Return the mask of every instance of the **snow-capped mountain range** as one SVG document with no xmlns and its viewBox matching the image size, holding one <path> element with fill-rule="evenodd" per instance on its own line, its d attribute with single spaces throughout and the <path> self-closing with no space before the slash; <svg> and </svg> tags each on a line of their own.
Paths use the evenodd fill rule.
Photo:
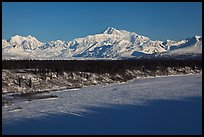
<svg viewBox="0 0 204 137">
<path fill-rule="evenodd" d="M 110 27 L 104 31 L 100 34 L 90 35 L 84 38 L 77 38 L 71 41 L 63 41 L 59 40 L 55 41 L 51 41 L 47 43 L 39 42 L 35 37 L 28 35 L 30 36 L 25 37 L 17 35 L 12 37 L 8 40 L 2 39 L 2 58 L 5 59 L 61 59 L 65 60 L 74 59 L 112 59 L 133 58 L 149 56 L 153 57 L 165 55 L 172 56 L 176 55 L 195 54 L 202 54 L 202 36 L 194 36 L 191 38 L 179 41 L 168 40 L 164 41 L 152 40 L 147 37 L 137 34 L 133 32 L 129 32 L 125 30 L 118 30 L 114 28 Z"/>
</svg>

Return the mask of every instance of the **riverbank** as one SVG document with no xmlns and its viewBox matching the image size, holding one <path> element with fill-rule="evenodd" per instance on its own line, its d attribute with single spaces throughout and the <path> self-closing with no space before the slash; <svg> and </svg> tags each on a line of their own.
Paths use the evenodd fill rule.
<svg viewBox="0 0 204 137">
<path fill-rule="evenodd" d="M 94 85 L 104 85 L 112 83 L 118 83 L 125 82 L 132 79 L 137 78 L 148 77 L 152 77 L 172 75 L 182 75 L 191 74 L 202 73 L 202 69 L 187 67 L 179 67 L 177 68 L 169 67 L 164 71 L 159 69 L 152 71 L 154 70 L 133 70 L 127 69 L 122 72 L 118 73 L 101 73 L 79 72 L 66 72 L 66 71 L 60 74 L 56 72 L 48 72 L 45 74 L 40 73 L 36 73 L 35 70 L 27 69 L 15 69 L 11 70 L 5 69 L 2 70 L 2 94 L 9 93 L 13 93 L 22 94 L 31 93 L 36 92 L 34 93 L 42 92 L 60 90 L 66 89 L 79 88 Z"/>
<path fill-rule="evenodd" d="M 74 90 L 70 89 L 45 93 L 46 96 L 53 96 L 53 98 L 44 98 L 29 100 L 23 98 L 19 98 L 11 105 L 2 107 L 2 118 L 3 134 L 202 134 L 202 99 L 202 74 L 191 74 L 193 75 L 171 76 L 165 76 L 153 78 L 139 78 L 123 83 L 109 84 L 105 86 L 101 85 L 79 88 Z"/>
</svg>

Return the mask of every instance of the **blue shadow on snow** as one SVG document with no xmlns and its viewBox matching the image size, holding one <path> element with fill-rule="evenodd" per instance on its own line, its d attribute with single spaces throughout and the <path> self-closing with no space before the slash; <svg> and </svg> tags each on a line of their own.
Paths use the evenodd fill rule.
<svg viewBox="0 0 204 137">
<path fill-rule="evenodd" d="M 61 113 L 57 114 L 49 114 L 44 117 L 36 119 L 26 119 L 22 121 L 11 124 L 3 124 L 3 134 L 147 134 L 187 134 L 195 134 L 202 135 L 202 97 L 192 97 L 181 100 L 159 100 L 149 101 L 147 105 L 107 105 L 108 108 L 104 107 L 89 107 L 85 108 L 92 111 L 88 112 L 81 113 L 82 117 L 74 115 Z"/>
</svg>

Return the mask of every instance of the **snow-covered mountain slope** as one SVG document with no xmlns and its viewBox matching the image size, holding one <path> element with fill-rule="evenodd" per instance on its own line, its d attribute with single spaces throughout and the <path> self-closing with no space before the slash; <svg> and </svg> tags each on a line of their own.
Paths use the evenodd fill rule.
<svg viewBox="0 0 204 137">
<path fill-rule="evenodd" d="M 34 50 L 39 46 L 44 44 L 40 42 L 34 37 L 30 36 L 30 35 L 26 37 L 22 37 L 22 36 L 17 35 L 12 37 L 8 40 L 8 42 L 10 45 L 11 46 L 15 48 L 22 48 L 24 50 Z"/>
<path fill-rule="evenodd" d="M 3 49 L 9 45 L 9 44 L 6 40 L 2 39 L 2 49 Z"/>
<path fill-rule="evenodd" d="M 178 45 L 172 45 L 170 48 L 169 54 L 178 54 L 193 53 L 198 53 L 202 54 L 202 37 L 198 36 L 193 36 L 193 37 L 186 40 L 184 40 L 186 41 Z"/>
<path fill-rule="evenodd" d="M 194 36 L 188 39 L 179 41 L 168 40 L 164 41 L 155 41 L 151 40 L 147 37 L 137 34 L 133 32 L 129 32 L 125 30 L 118 30 L 114 28 L 109 27 L 100 34 L 90 35 L 84 38 L 77 38 L 71 41 L 60 41 L 62 40 L 52 41 L 47 43 L 43 43 L 39 41 L 34 37 L 30 36 L 25 37 L 16 35 L 12 37 L 8 40 L 2 40 L 2 47 L 3 59 L 116 59 L 138 57 L 144 57 L 147 55 L 161 54 L 160 53 L 167 55 L 192 53 L 197 54 L 202 54 L 202 37 L 198 36 Z"/>
</svg>

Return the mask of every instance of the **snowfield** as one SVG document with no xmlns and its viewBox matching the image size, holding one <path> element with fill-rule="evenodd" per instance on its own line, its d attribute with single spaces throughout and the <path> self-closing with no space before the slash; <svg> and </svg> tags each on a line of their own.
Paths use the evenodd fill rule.
<svg viewBox="0 0 204 137">
<path fill-rule="evenodd" d="M 198 74 L 179 76 L 167 76 L 152 78 L 139 78 L 122 83 L 117 83 L 106 85 L 100 85 L 76 89 L 72 89 L 42 93 L 41 94 L 52 96 L 51 98 L 40 98 L 31 100 L 27 100 L 23 98 L 18 98 L 10 105 L 2 106 L 2 110 L 3 134 L 202 134 L 201 129 L 202 125 L 200 120 L 202 119 L 202 105 L 201 101 L 202 93 L 202 73 Z M 4 97 L 12 97 L 8 94 L 5 94 Z M 197 99 L 187 99 L 192 97 Z M 155 101 L 160 101 L 160 103 L 155 103 Z"/>
</svg>

